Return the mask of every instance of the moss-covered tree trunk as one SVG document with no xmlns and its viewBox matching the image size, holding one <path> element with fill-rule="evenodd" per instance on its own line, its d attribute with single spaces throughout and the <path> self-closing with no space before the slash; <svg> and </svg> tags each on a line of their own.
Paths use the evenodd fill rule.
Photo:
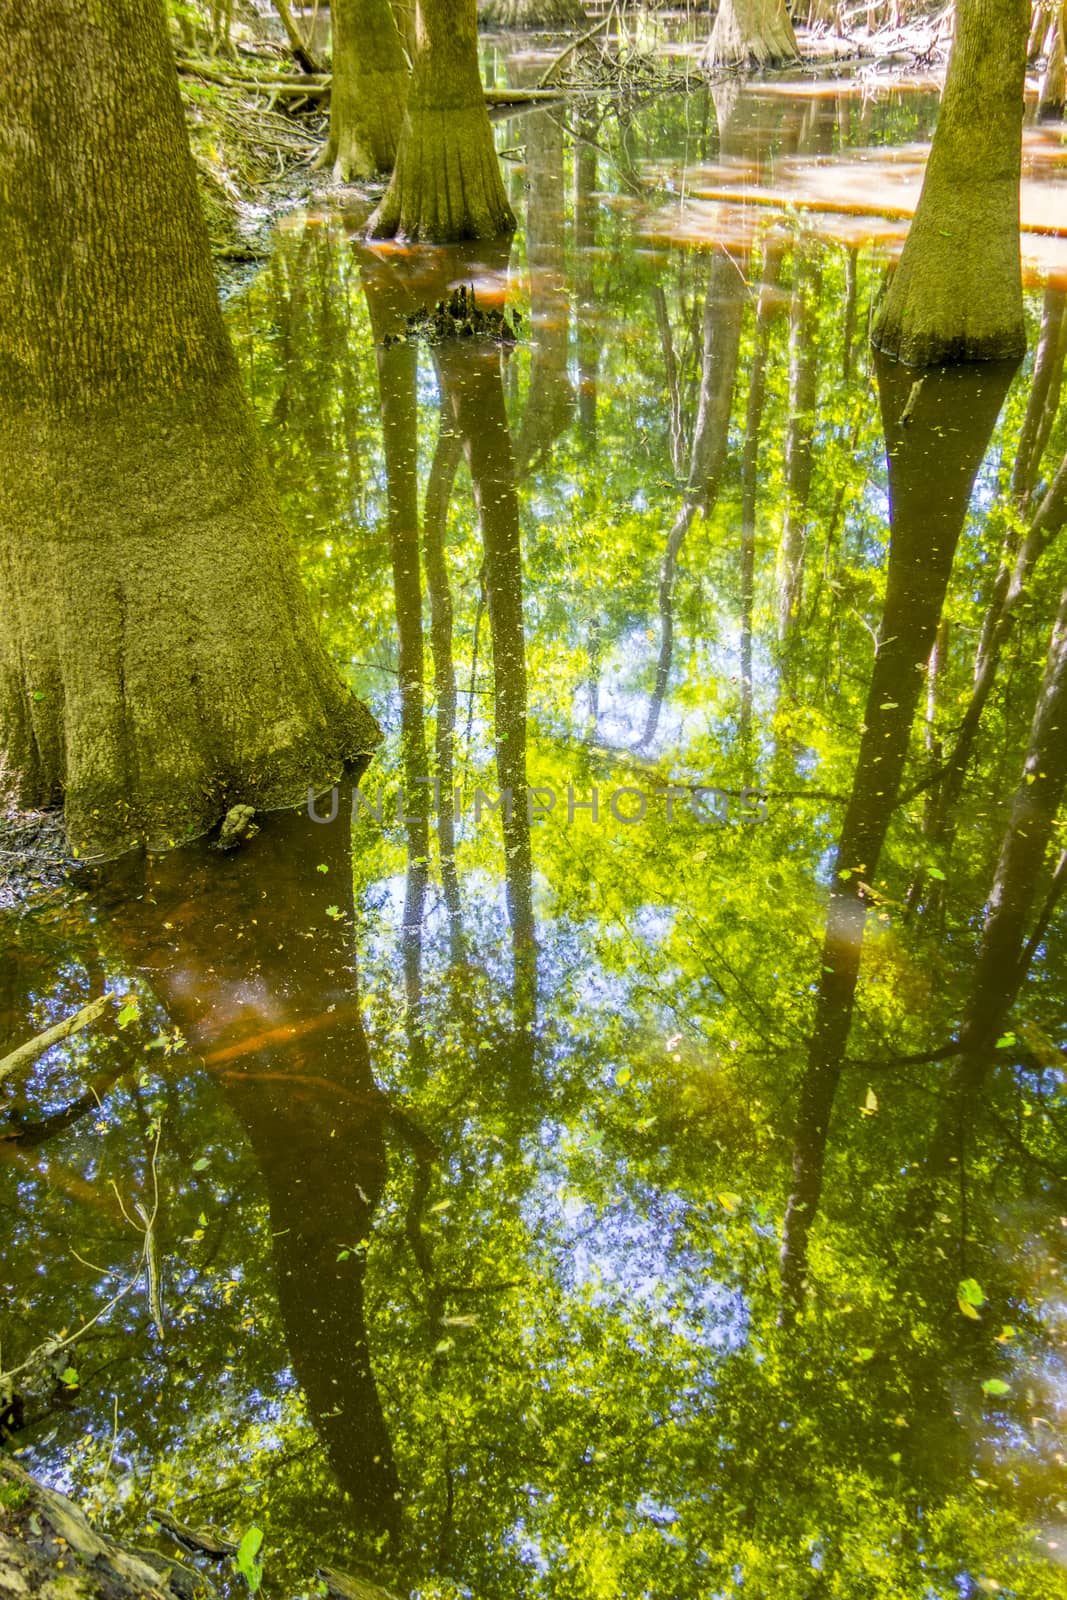
<svg viewBox="0 0 1067 1600">
<path fill-rule="evenodd" d="M 362 180 L 391 171 L 395 162 L 409 79 L 409 69 L 396 16 L 388 0 L 333 0 L 331 7 L 333 38 L 329 139 L 318 165 L 329 168 L 338 181 Z"/>
<path fill-rule="evenodd" d="M 263 808 L 295 802 L 375 741 L 374 722 L 346 691 L 318 637 L 260 454 L 253 421 L 219 309 L 161 0 L 54 0 L 40 13 L 2 0 L 0 37 L 10 78 L 0 106 L 0 648 L 0 784 L 17 804 L 48 805 L 63 799 L 71 844 L 83 854 L 113 854 L 141 840 L 158 847 L 208 828 L 235 801 Z"/>
<path fill-rule="evenodd" d="M 920 198 L 899 265 L 894 274 L 873 334 L 874 344 L 890 356 L 914 366 L 964 361 L 1017 358 L 1025 348 L 1019 236 L 1019 195 L 1025 54 L 1029 14 L 1027 0 L 959 0 L 954 41 L 940 113 Z"/>
<path fill-rule="evenodd" d="M 479 66 L 475 0 L 418 0 L 416 19 L 416 58 L 395 167 L 390 186 L 371 222 L 371 235 L 381 238 L 398 236 L 413 241 L 444 243 L 470 239 L 495 239 L 511 233 L 516 223 L 506 197 L 485 104 Z"/>
<path fill-rule="evenodd" d="M 721 0 L 713 28 L 702 58 L 705 68 L 745 66 L 761 67 L 779 65 L 798 59 L 799 52 L 793 27 L 784 0 Z"/>
</svg>

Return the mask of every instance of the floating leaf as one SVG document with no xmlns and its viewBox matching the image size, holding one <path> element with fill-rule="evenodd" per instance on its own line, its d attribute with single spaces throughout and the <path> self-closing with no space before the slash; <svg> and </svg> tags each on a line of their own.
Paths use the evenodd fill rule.
<svg viewBox="0 0 1067 1600">
<path fill-rule="evenodd" d="M 864 1363 L 868 1362 L 874 1358 L 876 1351 L 871 1347 L 861 1347 L 856 1351 L 855 1358 L 857 1362 Z"/>
<path fill-rule="evenodd" d="M 79 1375 L 76 1369 L 68 1365 L 60 1375 L 60 1381 L 68 1387 L 73 1388 L 78 1387 L 80 1382 Z"/>
<path fill-rule="evenodd" d="M 318 863 L 316 869 L 316 871 L 320 873 L 326 873 L 328 870 L 328 863 Z"/>
<path fill-rule="evenodd" d="M 1016 1035 L 1012 1032 L 1007 1032 L 998 1038 L 996 1042 L 996 1048 L 1009 1048 L 1015 1045 L 1017 1041 Z"/>
<path fill-rule="evenodd" d="M 623 1086 L 632 1080 L 632 1070 L 628 1067 L 622 1067 L 615 1075 L 615 1082 L 616 1086 Z"/>
<path fill-rule="evenodd" d="M 739 1206 L 742 1202 L 743 1197 L 739 1194 L 728 1192 L 720 1192 L 716 1197 L 719 1204 L 730 1214 L 735 1214 Z"/>
<path fill-rule="evenodd" d="M 934 879 L 942 882 L 946 881 L 946 876 L 944 872 L 938 868 L 931 866 L 927 870 L 929 876 Z"/>
<path fill-rule="evenodd" d="M 241 1539 L 235 1557 L 235 1565 L 247 1582 L 250 1592 L 254 1594 L 258 1591 L 262 1580 L 263 1563 L 258 1555 L 263 1539 L 263 1532 L 256 1526 L 251 1524 Z"/>
<path fill-rule="evenodd" d="M 338 906 L 333 905 L 326 908 L 326 915 L 335 920 L 343 918 L 343 913 Z"/>
<path fill-rule="evenodd" d="M 959 1282 L 957 1292 L 960 1302 L 972 1307 L 980 1307 L 986 1302 L 986 1296 L 980 1284 L 972 1277 Z"/>
<path fill-rule="evenodd" d="M 209 1159 L 203 1155 L 193 1163 L 192 1171 L 199 1172 L 205 1170 L 209 1164 Z"/>
<path fill-rule="evenodd" d="M 1010 1393 L 1010 1385 L 998 1378 L 989 1378 L 982 1383 L 983 1393 L 991 1397 L 1001 1397 Z"/>
<path fill-rule="evenodd" d="M 879 1102 L 876 1094 L 872 1087 L 868 1086 L 863 1106 L 861 1109 L 861 1115 L 868 1116 L 874 1115 L 879 1110 Z"/>
</svg>

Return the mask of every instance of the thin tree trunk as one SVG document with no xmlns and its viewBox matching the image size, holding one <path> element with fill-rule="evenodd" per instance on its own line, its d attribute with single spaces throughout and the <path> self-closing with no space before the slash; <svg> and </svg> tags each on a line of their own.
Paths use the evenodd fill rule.
<svg viewBox="0 0 1067 1600">
<path fill-rule="evenodd" d="M 874 344 L 888 355 L 912 366 L 1020 357 L 1025 347 L 1019 236 L 1019 194 L 1025 53 L 1028 11 L 1026 0 L 958 0 L 955 35 L 939 117 L 918 206 L 874 331 Z"/>
<path fill-rule="evenodd" d="M 319 74 L 325 71 L 324 64 L 315 56 L 296 23 L 288 0 L 274 0 L 275 8 L 282 23 L 294 57 L 303 70 L 308 73 Z M 336 5 L 333 12 L 336 28 Z"/>
<path fill-rule="evenodd" d="M 83 854 L 112 854 L 142 840 L 159 847 L 207 829 L 236 801 L 262 808 L 296 803 L 376 742 L 373 720 L 349 695 L 319 640 L 267 473 L 220 310 L 161 0 L 102 0 L 89 12 L 74 0 L 57 0 L 45 20 L 3 0 L 0 34 L 11 82 L 0 108 L 0 469 L 0 719 L 5 747 L 0 783 L 17 803 L 40 807 L 64 799 L 71 844 Z"/>
<path fill-rule="evenodd" d="M 475 0 L 418 0 L 416 19 L 416 56 L 392 182 L 370 224 L 371 235 L 437 243 L 502 238 L 515 230 L 515 220 L 505 194 L 484 97 L 479 66 Z"/>
</svg>

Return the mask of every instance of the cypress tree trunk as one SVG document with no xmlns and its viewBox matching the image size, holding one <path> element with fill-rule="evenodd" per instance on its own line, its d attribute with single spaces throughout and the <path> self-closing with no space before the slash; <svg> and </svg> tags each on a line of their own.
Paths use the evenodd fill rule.
<svg viewBox="0 0 1067 1600">
<path fill-rule="evenodd" d="M 710 38 L 703 54 L 702 63 L 705 68 L 742 65 L 760 67 L 798 60 L 799 52 L 792 24 L 784 0 L 721 0 Z"/>
<path fill-rule="evenodd" d="M 333 0 L 331 7 L 333 41 L 329 139 L 318 165 L 332 169 L 333 176 L 340 181 L 364 179 L 391 171 L 395 162 L 409 75 L 401 35 L 389 0 Z"/>
<path fill-rule="evenodd" d="M 391 184 L 371 222 L 372 237 L 400 237 L 413 241 L 444 243 L 470 239 L 495 239 L 512 233 L 516 223 L 505 194 L 486 108 L 479 68 L 475 0 L 418 0 L 416 19 L 416 61 Z"/>
<path fill-rule="evenodd" d="M 64 798 L 71 845 L 82 854 L 114 854 L 140 841 L 159 847 L 208 828 L 236 800 L 264 808 L 295 803 L 376 741 L 373 720 L 347 693 L 319 640 L 260 454 L 253 420 L 220 314 L 161 0 L 98 0 L 90 13 L 75 0 L 51 0 L 32 16 L 14 0 L 0 0 L 0 35 L 10 76 L 0 111 L 0 430 L 0 786 L 18 804 L 47 805 Z"/>
<path fill-rule="evenodd" d="M 1026 0 L 959 0 L 955 38 L 939 117 L 920 199 L 899 265 L 894 274 L 873 334 L 874 344 L 891 357 L 915 366 L 1019 357 L 1025 348 L 1019 236 L 1019 193 L 1026 38 L 1029 16 Z"/>
</svg>

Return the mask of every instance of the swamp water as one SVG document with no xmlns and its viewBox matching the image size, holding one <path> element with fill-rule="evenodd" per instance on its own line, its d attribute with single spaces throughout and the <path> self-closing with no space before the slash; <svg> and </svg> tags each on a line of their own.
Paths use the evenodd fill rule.
<svg viewBox="0 0 1067 1600">
<path fill-rule="evenodd" d="M 591 100 L 521 116 L 498 129 L 521 231 L 508 257 L 366 249 L 359 215 L 327 210 L 284 219 L 270 260 L 227 309 L 275 478 L 327 640 L 384 728 L 354 823 L 348 790 L 261 831 L 228 857 L 204 846 L 114 869 L 0 923 L 3 1050 L 111 988 L 117 1008 L 6 1086 L 0 1145 L 2 1368 L 103 1313 L 75 1344 L 18 1379 L 7 1447 L 118 1535 L 174 1551 L 151 1511 L 230 1534 L 261 1528 L 265 1594 L 320 1594 L 326 1566 L 426 1599 L 1067 1595 L 1065 944 L 1053 870 L 1066 839 L 1048 819 L 1066 735 L 1033 725 L 1067 561 L 1052 536 L 1003 628 L 993 607 L 1067 448 L 1059 386 L 1067 343 L 1062 245 L 1028 233 L 1030 352 L 1020 371 L 914 375 L 873 369 L 866 329 L 901 222 L 893 197 L 936 115 L 932 92 L 807 82 L 620 106 Z M 521 313 L 520 343 L 386 341 L 413 311 L 460 283 Z M 1042 226 L 1058 211 L 1059 131 L 1027 129 L 1028 173 Z M 962 748 L 980 658 L 992 673 L 973 742 Z M 226 1593 L 247 1587 L 231 1567 L 185 1556 Z M 159 1296 L 139 1272 L 150 1218 Z"/>
</svg>

